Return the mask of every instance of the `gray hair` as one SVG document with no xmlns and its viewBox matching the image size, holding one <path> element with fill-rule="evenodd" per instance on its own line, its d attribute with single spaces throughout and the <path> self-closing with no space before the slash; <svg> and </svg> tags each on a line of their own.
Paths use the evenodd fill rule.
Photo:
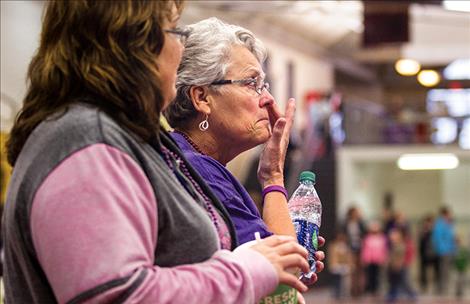
<svg viewBox="0 0 470 304">
<path fill-rule="evenodd" d="M 185 48 L 178 71 L 176 86 L 177 90 L 177 94 L 176 98 L 170 105 L 165 113 L 169 123 L 174 127 L 183 126 L 198 116 L 198 114 L 192 103 L 189 91 L 192 86 L 200 86 L 209 85 L 215 81 L 224 79 L 229 65 L 230 51 L 234 45 L 238 45 L 245 46 L 256 58 L 260 63 L 264 62 L 266 55 L 266 50 L 262 42 L 254 36 L 252 32 L 242 27 L 234 25 L 227 24 L 216 18 L 212 17 L 188 26 L 190 34 L 185 44 Z"/>
</svg>

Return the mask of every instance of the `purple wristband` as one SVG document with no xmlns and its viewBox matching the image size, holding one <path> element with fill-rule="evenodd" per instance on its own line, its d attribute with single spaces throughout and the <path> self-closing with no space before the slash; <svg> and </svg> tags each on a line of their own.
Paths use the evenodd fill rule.
<svg viewBox="0 0 470 304">
<path fill-rule="evenodd" d="M 287 199 L 288 199 L 288 195 L 287 191 L 284 187 L 277 185 L 272 185 L 263 189 L 262 194 L 263 204 L 264 206 L 264 200 L 266 195 L 271 192 L 276 191 L 274 192 L 279 192 L 283 193 L 286 198 Z"/>
</svg>

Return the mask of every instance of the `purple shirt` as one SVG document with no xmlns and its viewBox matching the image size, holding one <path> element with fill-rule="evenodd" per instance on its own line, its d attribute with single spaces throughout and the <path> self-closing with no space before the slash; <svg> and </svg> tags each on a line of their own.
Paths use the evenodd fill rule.
<svg viewBox="0 0 470 304">
<path fill-rule="evenodd" d="M 262 238 L 272 235 L 263 220 L 254 202 L 240 182 L 219 162 L 213 158 L 195 151 L 189 142 L 180 134 L 172 131 L 171 135 L 183 152 L 186 158 L 206 182 L 214 193 L 224 205 L 229 213 L 234 224 L 240 245 L 254 239 L 254 233 L 259 231 Z"/>
</svg>

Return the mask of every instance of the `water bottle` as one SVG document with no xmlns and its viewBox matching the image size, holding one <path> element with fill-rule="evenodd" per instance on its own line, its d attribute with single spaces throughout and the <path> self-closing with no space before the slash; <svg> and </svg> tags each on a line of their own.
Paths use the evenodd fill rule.
<svg viewBox="0 0 470 304">
<path fill-rule="evenodd" d="M 310 171 L 304 171 L 300 174 L 299 181 L 299 185 L 293 194 L 288 203 L 289 212 L 293 222 L 299 244 L 305 247 L 308 251 L 308 260 L 310 267 L 310 273 L 302 273 L 300 279 L 303 281 L 309 281 L 316 270 L 315 259 L 315 253 L 318 249 L 318 242 L 319 230 L 321 223 L 322 206 L 318 195 L 314 187 L 316 177 L 314 173 Z"/>
</svg>

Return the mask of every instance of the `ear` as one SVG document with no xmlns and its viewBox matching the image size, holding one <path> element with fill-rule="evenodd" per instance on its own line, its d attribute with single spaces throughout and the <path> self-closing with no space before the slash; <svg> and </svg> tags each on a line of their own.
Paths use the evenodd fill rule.
<svg viewBox="0 0 470 304">
<path fill-rule="evenodd" d="M 190 88 L 189 93 L 192 102 L 195 109 L 200 113 L 204 115 L 210 115 L 211 111 L 211 104 L 212 98 L 209 94 L 208 88 L 203 86 L 194 86 Z"/>
</svg>

